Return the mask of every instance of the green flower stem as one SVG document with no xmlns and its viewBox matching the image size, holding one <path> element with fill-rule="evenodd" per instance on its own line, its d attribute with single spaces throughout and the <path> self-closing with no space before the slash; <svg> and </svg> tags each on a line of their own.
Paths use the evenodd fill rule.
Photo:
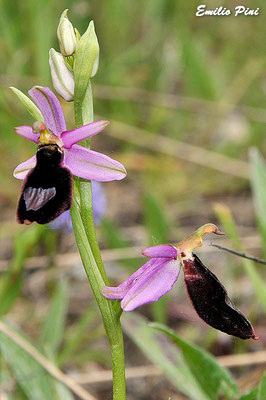
<svg viewBox="0 0 266 400">
<path fill-rule="evenodd" d="M 91 182 L 86 181 L 84 180 L 80 180 L 80 197 L 81 217 L 84 225 L 89 227 L 86 232 L 92 251 L 95 260 L 105 285 L 108 285 L 109 283 L 103 263 L 96 235 L 93 214 L 92 197 Z"/>
<path fill-rule="evenodd" d="M 102 295 L 102 290 L 104 286 L 108 281 L 102 260 L 97 240 L 93 218 L 93 208 L 92 201 L 91 182 L 76 178 L 74 183 L 73 204 L 71 210 L 73 228 L 77 244 L 83 265 L 102 316 L 103 322 L 110 345 L 112 359 L 113 381 L 113 400 L 126 400 L 125 371 L 125 367 L 123 341 L 123 336 L 120 321 L 121 311 L 118 310 L 118 303 L 107 299 Z M 83 103 L 74 104 L 76 127 L 85 123 L 93 122 L 93 103 L 90 82 Z M 86 140 L 85 147 L 89 148 L 89 141 Z"/>
</svg>

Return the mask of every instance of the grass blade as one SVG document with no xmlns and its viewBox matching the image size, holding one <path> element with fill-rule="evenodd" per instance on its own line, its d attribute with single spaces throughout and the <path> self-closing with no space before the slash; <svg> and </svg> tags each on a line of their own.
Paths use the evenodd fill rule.
<svg viewBox="0 0 266 400">
<path fill-rule="evenodd" d="M 190 400 L 212 400 L 202 389 L 190 371 L 182 355 L 176 347 L 160 332 L 155 332 L 155 330 L 148 326 L 148 321 L 143 317 L 136 313 L 127 313 L 122 316 L 123 328 L 127 334 L 151 361 L 162 369 L 165 375 L 179 391 L 187 395 Z"/>
<path fill-rule="evenodd" d="M 258 393 L 258 389 L 257 387 L 253 389 L 241 396 L 239 400 L 256 400 L 256 398 Z"/>
<path fill-rule="evenodd" d="M 251 168 L 251 183 L 253 194 L 256 212 L 259 228 L 261 232 L 264 245 L 264 254 L 266 254 L 266 166 L 264 160 L 257 149 L 253 148 L 250 152 Z"/>
<path fill-rule="evenodd" d="M 59 344 L 62 339 L 64 330 L 65 318 L 66 314 L 68 297 L 67 292 L 67 283 L 64 281 L 60 281 L 58 285 L 55 292 L 49 312 L 44 323 L 40 337 L 40 343 L 46 352 L 54 354 L 56 351 Z"/>
<path fill-rule="evenodd" d="M 12 262 L 7 272 L 1 277 L 0 284 L 0 315 L 4 315 L 9 311 L 19 295 L 22 283 L 22 279 L 23 269 L 25 259 L 29 252 L 34 252 L 31 250 L 35 249 L 36 244 L 39 242 L 41 236 L 42 230 L 37 224 L 29 229 L 23 231 L 18 233 L 15 238 L 14 243 L 14 253 Z"/>
<path fill-rule="evenodd" d="M 191 372 L 204 391 L 212 399 L 218 399 L 221 395 L 226 396 L 227 399 L 234 399 L 238 398 L 239 393 L 237 385 L 228 371 L 217 362 L 214 357 L 199 347 L 191 344 L 174 333 L 175 332 L 163 325 L 154 323 L 149 326 L 164 333 L 178 345 Z"/>
<path fill-rule="evenodd" d="M 265 371 L 262 378 L 258 389 L 257 400 L 265 400 L 266 398 L 266 371 Z"/>
<path fill-rule="evenodd" d="M 245 252 L 238 234 L 237 228 L 235 222 L 231 213 L 229 209 L 224 205 L 220 204 L 215 206 L 215 211 L 222 225 L 224 232 L 229 236 L 233 243 L 236 250 L 241 252 Z M 264 310 L 266 310 L 266 294 L 264 284 L 258 271 L 256 267 L 253 262 L 247 259 L 243 258 L 242 262 L 246 272 L 250 279 L 253 285 L 254 291 L 257 297 L 263 305 Z"/>
<path fill-rule="evenodd" d="M 52 380 L 46 371 L 28 354 L 20 347 L 4 334 L 0 333 L 0 346 L 2 355 L 9 365 L 17 381 L 29 400 L 44 400 L 56 398 Z"/>
</svg>

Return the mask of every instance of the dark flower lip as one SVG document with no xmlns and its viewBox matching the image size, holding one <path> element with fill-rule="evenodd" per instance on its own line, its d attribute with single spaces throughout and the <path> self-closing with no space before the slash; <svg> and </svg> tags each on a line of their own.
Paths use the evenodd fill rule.
<svg viewBox="0 0 266 400">
<path fill-rule="evenodd" d="M 63 154 L 56 144 L 52 146 L 41 146 L 38 151 L 37 156 L 37 165 L 29 173 L 25 179 L 23 186 L 21 195 L 18 203 L 17 214 L 17 222 L 28 225 L 35 221 L 40 224 L 46 224 L 50 222 L 70 208 L 72 201 L 72 175 L 68 169 L 62 166 L 62 160 Z"/>
<path fill-rule="evenodd" d="M 227 291 L 215 275 L 206 267 L 203 264 L 197 256 L 193 253 L 193 258 L 183 260 L 184 278 L 188 294 L 194 308 L 201 319 L 214 328 L 233 336 L 243 339 L 260 339 L 255 334 L 254 330 L 251 324 L 241 312 L 234 307 L 228 296 Z"/>
</svg>

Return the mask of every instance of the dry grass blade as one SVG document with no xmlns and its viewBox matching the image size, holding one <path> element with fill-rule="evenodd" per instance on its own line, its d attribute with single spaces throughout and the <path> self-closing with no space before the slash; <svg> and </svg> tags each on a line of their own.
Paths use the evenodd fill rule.
<svg viewBox="0 0 266 400">
<path fill-rule="evenodd" d="M 35 348 L 17 333 L 10 328 L 2 321 L 0 321 L 0 332 L 1 332 L 8 337 L 25 351 L 37 362 L 53 377 L 65 385 L 75 394 L 82 400 L 96 400 L 96 398 L 78 384 L 70 377 L 61 372 L 58 368 L 45 357 Z"/>
<path fill-rule="evenodd" d="M 231 368 L 236 367 L 259 364 L 266 364 L 266 351 L 260 351 L 258 352 L 241 354 L 237 355 L 232 355 L 217 357 L 217 359 L 222 366 Z M 161 369 L 156 366 L 152 365 L 147 366 L 133 367 L 126 369 L 126 379 L 133 379 L 144 378 L 163 375 Z M 112 371 L 98 371 L 93 373 L 87 374 L 76 374 L 73 378 L 80 384 L 94 384 L 99 383 L 108 382 L 112 380 Z"/>
<path fill-rule="evenodd" d="M 144 104 L 148 103 L 156 107 L 163 107 L 176 110 L 186 110 L 198 113 L 203 113 L 224 115 L 224 113 L 233 108 L 237 111 L 243 112 L 249 119 L 264 123 L 266 122 L 266 114 L 265 109 L 254 107 L 234 104 L 227 101 L 219 102 L 193 97 L 183 96 L 167 93 L 163 93 L 136 88 L 131 88 L 115 86 L 95 85 L 94 88 L 95 95 L 97 98 L 110 100 L 127 101 L 129 100 L 138 103 Z"/>
<path fill-rule="evenodd" d="M 266 364 L 266 351 L 259 351 L 257 352 L 240 354 L 224 356 L 217 357 L 217 359 L 222 366 L 227 367 L 237 367 L 251 365 L 262 364 Z"/>
<path fill-rule="evenodd" d="M 151 91 L 139 88 L 102 85 L 96 84 L 98 85 L 94 85 L 94 93 L 96 98 L 107 100 L 130 101 L 143 104 L 150 104 L 156 107 L 164 107 L 169 109 L 190 111 L 196 113 L 201 113 L 223 115 L 229 109 L 233 108 L 237 111 L 242 112 L 251 120 L 257 121 L 261 123 L 266 123 L 266 114 L 265 109 L 261 108 L 244 105 L 237 105 L 225 100 L 226 101 L 219 102 L 196 97 L 182 96 L 174 94 Z M 36 83 L 37 77 L 31 76 L 24 76 L 1 74 L 0 77 L 0 85 L 3 87 L 8 87 L 12 85 L 24 89 L 31 87 Z"/>
<path fill-rule="evenodd" d="M 249 256 L 242 252 L 242 253 L 217 244 L 211 243 L 210 242 L 210 246 L 216 247 L 217 248 L 221 250 L 224 250 L 234 255 L 248 259 L 258 263 L 265 264 L 266 264 L 266 260 L 258 258 L 253 256 Z"/>
<path fill-rule="evenodd" d="M 206 167 L 211 168 L 220 172 L 235 176 L 240 178 L 249 179 L 249 167 L 248 163 L 240 160 L 237 160 L 210 150 L 206 150 L 206 149 L 157 134 L 157 135 L 151 133 L 146 130 L 131 126 L 124 123 L 112 120 L 109 128 L 106 133 L 115 138 L 120 139 L 144 148 L 165 154 Z"/>
<path fill-rule="evenodd" d="M 106 249 L 102 250 L 102 257 L 104 262 L 109 262 L 142 257 L 141 252 L 143 249 L 143 247 L 133 246 L 131 247 L 110 249 Z M 58 268 L 63 268 L 65 272 L 67 267 L 71 268 L 76 265 L 80 263 L 80 255 L 76 252 L 72 252 L 74 253 L 58 254 L 56 255 L 53 260 L 57 267 Z M 50 257 L 45 255 L 43 256 L 36 256 L 27 258 L 25 264 L 25 269 L 35 269 L 42 268 L 49 263 Z M 242 237 L 241 239 L 246 249 L 260 249 L 262 244 L 258 235 Z M 5 260 L 0 260 L 0 272 L 4 272 L 8 270 L 9 266 L 9 261 Z M 220 252 L 217 250 L 213 247 L 209 247 L 205 246 L 201 251 L 206 253 L 213 252 Z M 225 241 L 219 241 L 222 245 L 228 243 Z"/>
</svg>

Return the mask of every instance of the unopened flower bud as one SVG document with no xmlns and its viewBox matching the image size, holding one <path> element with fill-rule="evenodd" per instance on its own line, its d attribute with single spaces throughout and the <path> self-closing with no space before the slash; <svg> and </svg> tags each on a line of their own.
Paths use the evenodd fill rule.
<svg viewBox="0 0 266 400">
<path fill-rule="evenodd" d="M 52 48 L 49 52 L 49 62 L 51 71 L 51 75 L 54 88 L 59 95 L 63 97 L 67 101 L 72 101 L 74 93 L 74 79 L 73 74 L 67 67 L 63 56 Z"/>
<path fill-rule="evenodd" d="M 76 48 L 77 39 L 76 36 L 73 26 L 67 17 L 67 10 L 68 12 L 67 8 L 62 14 L 60 20 L 57 31 L 57 34 L 60 46 L 61 54 L 64 56 L 70 56 L 75 52 Z"/>
</svg>

